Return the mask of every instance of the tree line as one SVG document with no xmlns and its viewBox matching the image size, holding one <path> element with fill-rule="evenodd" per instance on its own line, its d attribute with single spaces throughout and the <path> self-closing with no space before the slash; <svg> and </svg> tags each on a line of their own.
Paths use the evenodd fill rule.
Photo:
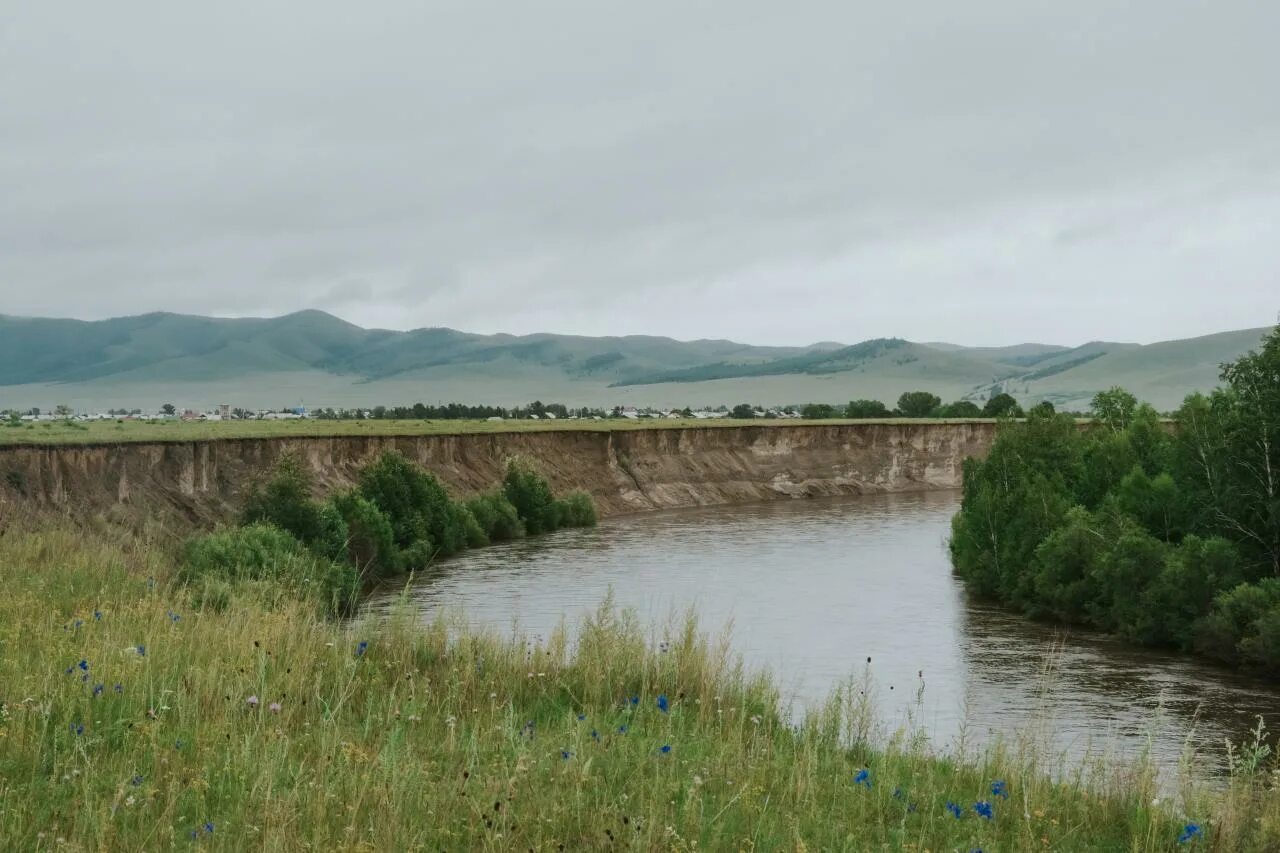
<svg viewBox="0 0 1280 853">
<path fill-rule="evenodd" d="M 357 485 L 321 501 L 313 499 L 313 483 L 307 470 L 292 456 L 283 457 L 268 480 L 250 487 L 236 527 L 193 539 L 187 545 L 183 562 L 183 578 L 214 592 L 229 582 L 270 580 L 295 592 L 319 598 L 331 612 L 349 612 L 362 588 L 381 579 L 428 566 L 436 558 L 449 556 L 466 549 L 569 527 L 593 526 L 596 522 L 594 503 L 584 491 L 557 498 L 544 478 L 519 459 L 509 462 L 501 487 L 465 500 L 453 500 L 438 479 L 398 453 L 388 450 L 361 471 Z"/>
<path fill-rule="evenodd" d="M 1209 395 L 1191 394 L 1168 422 L 1120 388 L 1098 394 L 1093 401 L 1094 426 L 1081 429 L 1071 418 L 1033 411 L 1025 422 L 1003 423 L 988 458 L 965 463 L 962 508 L 954 520 L 950 547 L 955 569 L 972 593 L 1000 601 L 1033 617 L 1095 627 L 1140 643 L 1196 652 L 1227 663 L 1280 673 L 1280 331 L 1278 327 L 1264 339 L 1262 348 L 1222 367 L 1223 386 Z"/>
<path fill-rule="evenodd" d="M 784 411 L 797 413 L 804 419 L 874 419 L 899 417 L 912 418 L 1021 418 L 1026 414 L 1015 398 L 1007 393 L 996 393 L 981 406 L 967 399 L 944 404 L 941 398 L 927 391 L 907 391 L 899 397 L 896 408 L 892 409 L 879 400 L 859 399 L 842 406 L 823 403 L 811 403 L 798 407 L 787 407 Z M 733 418 L 748 419 L 759 417 L 752 405 L 744 403 L 734 407 L 730 413 Z M 1053 413 L 1054 407 L 1050 402 L 1042 402 L 1035 407 L 1037 411 Z"/>
</svg>

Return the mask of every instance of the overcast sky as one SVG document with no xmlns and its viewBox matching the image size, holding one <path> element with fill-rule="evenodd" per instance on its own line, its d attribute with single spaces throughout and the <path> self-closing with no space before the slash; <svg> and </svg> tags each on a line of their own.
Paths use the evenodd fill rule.
<svg viewBox="0 0 1280 853">
<path fill-rule="evenodd" d="M 976 344 L 1166 339 L 1275 322 L 1280 297 L 1280 4 L 1263 0 L 905 0 L 901 2 L 435 2 L 419 0 L 175 3 L 9 2 L 0 13 L 0 313 L 95 318 L 162 310 L 238 317 L 319 307 L 367 327 L 449 326 L 479 332 L 647 333 L 785 344 L 891 336 Z"/>
</svg>

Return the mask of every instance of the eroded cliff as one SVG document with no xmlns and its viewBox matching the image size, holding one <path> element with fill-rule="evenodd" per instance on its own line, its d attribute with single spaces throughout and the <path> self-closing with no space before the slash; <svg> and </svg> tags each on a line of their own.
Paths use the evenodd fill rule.
<svg viewBox="0 0 1280 853">
<path fill-rule="evenodd" d="M 352 484 L 364 464 L 384 450 L 396 449 L 439 477 L 459 497 L 496 486 L 509 459 L 523 456 L 545 475 L 558 492 L 581 488 L 592 495 L 602 516 L 643 510 L 816 496 L 958 488 L 965 457 L 986 455 L 994 438 L 995 424 L 925 422 L 653 429 L 625 431 L 573 431 L 404 436 L 277 439 L 234 439 L 177 443 L 0 447 L 0 513 L 55 508 L 83 518 L 99 515 L 174 518 L 206 526 L 232 517 L 246 486 L 269 471 L 283 454 L 295 454 L 309 466 L 324 492 Z"/>
</svg>

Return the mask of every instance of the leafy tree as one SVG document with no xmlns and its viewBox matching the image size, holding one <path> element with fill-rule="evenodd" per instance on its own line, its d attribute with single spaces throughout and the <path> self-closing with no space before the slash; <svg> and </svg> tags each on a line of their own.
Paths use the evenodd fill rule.
<svg viewBox="0 0 1280 853">
<path fill-rule="evenodd" d="M 987 417 L 1023 417 L 1024 413 L 1014 397 L 1004 392 L 990 398 L 983 408 L 982 414 Z"/>
<path fill-rule="evenodd" d="M 1041 401 L 1031 408 L 1030 412 L 1037 415 L 1043 416 L 1047 415 L 1051 416 L 1057 412 L 1052 402 L 1048 401 Z"/>
<path fill-rule="evenodd" d="M 870 400 L 863 399 L 851 401 L 847 406 L 844 417 L 854 419 L 868 419 L 887 418 L 891 414 L 885 404 L 878 400 Z"/>
<path fill-rule="evenodd" d="M 839 417 L 840 413 L 834 406 L 827 404 L 812 403 L 804 406 L 801 411 L 801 416 L 806 419 L 827 419 Z"/>
<path fill-rule="evenodd" d="M 958 401 L 941 406 L 936 413 L 939 417 L 948 418 L 975 418 L 983 416 L 982 410 L 974 403 L 970 401 Z"/>
<path fill-rule="evenodd" d="M 755 409 L 749 404 L 742 403 L 733 407 L 730 414 L 733 419 L 753 419 L 755 416 Z"/>
<path fill-rule="evenodd" d="M 355 568 L 362 577 L 373 579 L 392 575 L 401 570 L 402 564 L 390 520 L 378 507 L 366 498 L 356 488 L 334 494 L 329 504 L 342 519 L 348 531 L 345 547 L 347 561 Z"/>
<path fill-rule="evenodd" d="M 515 506 L 501 492 L 480 495 L 467 501 L 467 506 L 485 534 L 491 542 L 504 541 L 519 538 L 525 535 L 524 525 Z"/>
<path fill-rule="evenodd" d="M 1094 417 L 1113 431 L 1121 431 L 1127 428 L 1134 417 L 1138 404 L 1136 397 L 1124 389 L 1117 386 L 1105 391 L 1098 392 L 1091 401 L 1091 411 Z"/>
<path fill-rule="evenodd" d="M 508 502 L 514 506 L 528 533 L 535 534 L 555 531 L 560 525 L 560 519 L 552 492 L 547 481 L 540 476 L 524 463 L 518 460 L 513 460 L 509 463 L 503 487 L 503 493 Z"/>
<path fill-rule="evenodd" d="M 344 552 L 348 532 L 340 514 L 312 499 L 312 482 L 309 474 L 294 455 L 285 455 L 278 462 L 269 480 L 250 486 L 240 517 L 241 525 L 265 522 L 287 532 L 328 558 L 339 558 Z"/>
<path fill-rule="evenodd" d="M 166 415 L 171 416 L 176 414 L 176 407 L 171 403 L 167 403 L 161 406 L 161 412 Z"/>
<path fill-rule="evenodd" d="M 360 478 L 360 492 L 384 513 L 390 521 L 397 546 L 404 550 L 418 543 L 430 543 L 426 550 L 444 556 L 453 555 L 466 546 L 466 530 L 462 519 L 451 509 L 452 503 L 446 491 L 436 478 L 411 463 L 397 451 L 387 451 L 363 471 Z"/>
<path fill-rule="evenodd" d="M 910 391 L 901 395 L 897 405 L 898 411 L 903 417 L 916 418 L 929 417 L 935 410 L 941 406 L 941 399 L 935 395 L 924 391 Z"/>
</svg>

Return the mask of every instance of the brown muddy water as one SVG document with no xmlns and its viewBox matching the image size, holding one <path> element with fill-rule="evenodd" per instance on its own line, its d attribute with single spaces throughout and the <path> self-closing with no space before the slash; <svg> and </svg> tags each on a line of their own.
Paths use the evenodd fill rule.
<svg viewBox="0 0 1280 853">
<path fill-rule="evenodd" d="M 945 546 L 951 518 L 959 507 L 958 491 L 770 503 L 649 513 L 610 519 L 599 526 L 485 548 L 443 562 L 405 587 L 372 595 L 368 605 L 374 613 L 392 606 L 403 592 L 427 620 L 443 613 L 459 613 L 473 626 L 543 638 L 563 620 L 572 629 L 611 592 L 618 606 L 635 610 L 659 643 L 666 632 L 678 631 L 686 610 L 696 608 L 702 630 L 715 634 L 726 629 L 748 667 L 767 667 L 798 710 L 824 700 L 841 681 L 868 679 L 877 716 L 886 732 L 905 725 L 924 733 L 938 749 L 980 746 L 996 737 L 1032 731 L 1069 762 L 1091 753 L 1121 760 L 1148 748 L 1162 768 L 1173 769 L 1189 743 L 1197 752 L 1196 767 L 1211 774 L 1225 768 L 1225 740 L 1243 741 L 1260 716 L 1280 724 L 1280 687 L 1181 656 L 1139 649 L 1101 636 L 1038 624 L 969 598 L 952 572 Z"/>
</svg>

